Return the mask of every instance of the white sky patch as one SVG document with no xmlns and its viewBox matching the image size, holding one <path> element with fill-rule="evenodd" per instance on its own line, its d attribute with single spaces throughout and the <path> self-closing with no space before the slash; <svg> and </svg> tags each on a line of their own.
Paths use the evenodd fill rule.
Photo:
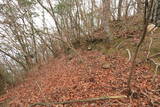
<svg viewBox="0 0 160 107">
<path fill-rule="evenodd" d="M 39 16 L 33 19 L 34 20 L 36 25 L 38 25 L 38 27 L 43 28 L 43 15 L 44 13 L 46 27 L 50 28 L 55 27 L 55 24 L 53 18 L 52 19 L 51 14 L 50 16 L 48 12 L 45 11 L 47 10 L 45 10 L 38 4 L 37 6 L 36 4 L 35 12 L 38 13 Z M 47 6 L 47 3 L 46 4 Z"/>
</svg>

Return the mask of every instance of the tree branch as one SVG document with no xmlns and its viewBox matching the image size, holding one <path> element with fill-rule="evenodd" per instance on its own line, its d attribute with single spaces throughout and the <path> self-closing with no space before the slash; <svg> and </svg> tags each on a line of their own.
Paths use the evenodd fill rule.
<svg viewBox="0 0 160 107">
<path fill-rule="evenodd" d="M 74 100 L 61 102 L 57 102 L 45 103 L 41 102 L 32 104 L 29 106 L 32 107 L 38 105 L 45 106 L 49 106 L 53 104 L 68 104 L 77 103 L 90 102 L 101 100 L 114 99 L 123 98 L 127 98 L 127 96 L 123 96 L 125 95 L 121 96 L 107 96 L 96 98 L 90 98 L 82 100 Z"/>
<path fill-rule="evenodd" d="M 25 71 L 29 71 L 28 70 L 24 64 L 17 59 L 6 52 L 1 49 L 0 48 L 0 52 L 4 54 L 12 59 L 18 63 L 23 67 Z"/>
</svg>

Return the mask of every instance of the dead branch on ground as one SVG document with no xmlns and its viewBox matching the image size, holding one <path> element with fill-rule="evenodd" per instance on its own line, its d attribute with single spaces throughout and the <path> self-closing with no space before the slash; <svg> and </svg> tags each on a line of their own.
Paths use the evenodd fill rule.
<svg viewBox="0 0 160 107">
<path fill-rule="evenodd" d="M 128 97 L 123 95 L 121 96 L 107 96 L 96 98 L 90 98 L 82 100 L 74 100 L 61 102 L 57 102 L 45 103 L 42 102 L 31 104 L 30 107 L 33 107 L 37 105 L 45 106 L 49 106 L 54 104 L 58 105 L 56 104 L 66 104 L 79 103 L 91 102 L 96 101 L 102 100 L 113 99 L 126 98 Z"/>
</svg>

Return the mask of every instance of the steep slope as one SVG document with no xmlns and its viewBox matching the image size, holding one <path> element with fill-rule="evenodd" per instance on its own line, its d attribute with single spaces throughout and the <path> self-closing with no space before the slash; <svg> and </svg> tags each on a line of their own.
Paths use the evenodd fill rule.
<svg viewBox="0 0 160 107">
<path fill-rule="evenodd" d="M 74 100 L 98 97 L 105 96 L 117 96 L 126 95 L 125 91 L 127 84 L 126 84 L 128 76 L 128 71 L 126 68 L 130 66 L 130 63 L 127 63 L 127 58 L 124 58 L 117 54 L 116 55 L 108 56 L 104 55 L 99 52 L 95 51 L 79 51 L 80 54 L 85 62 L 80 62 L 76 56 L 71 59 L 66 56 L 62 56 L 59 60 L 58 58 L 51 61 L 47 64 L 40 66 L 39 70 L 34 72 L 30 72 L 27 77 L 24 83 L 20 84 L 14 88 L 7 90 L 6 94 L 0 97 L 0 102 L 6 101 L 8 107 L 27 107 L 31 104 L 39 102 L 56 102 Z M 57 105 L 51 105 L 54 107 L 96 107 L 128 107 L 129 104 L 135 107 L 147 107 L 154 105 L 159 104 L 160 100 L 160 79 L 158 75 L 157 80 L 154 84 L 151 82 L 153 74 L 149 71 L 149 67 L 146 65 L 136 66 L 132 87 L 133 85 L 135 92 L 132 99 L 126 98 L 112 99 L 101 101 L 96 101 L 88 103 L 77 103 L 61 105 L 55 106 Z M 107 68 L 103 67 L 104 64 L 107 64 L 109 66 Z M 39 105 L 35 107 L 40 107 Z"/>
</svg>

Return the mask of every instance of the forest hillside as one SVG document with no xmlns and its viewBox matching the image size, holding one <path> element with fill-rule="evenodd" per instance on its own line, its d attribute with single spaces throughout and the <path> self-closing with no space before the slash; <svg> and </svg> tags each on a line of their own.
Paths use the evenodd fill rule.
<svg viewBox="0 0 160 107">
<path fill-rule="evenodd" d="M 159 0 L 112 0 L 57 0 L 53 1 L 49 0 L 16 0 L 12 1 L 8 0 L 1 0 L 0 3 L 0 82 L 0 107 L 160 107 L 160 77 L 159 73 L 160 69 L 160 36 L 159 38 L 160 30 L 160 12 Z"/>
</svg>

